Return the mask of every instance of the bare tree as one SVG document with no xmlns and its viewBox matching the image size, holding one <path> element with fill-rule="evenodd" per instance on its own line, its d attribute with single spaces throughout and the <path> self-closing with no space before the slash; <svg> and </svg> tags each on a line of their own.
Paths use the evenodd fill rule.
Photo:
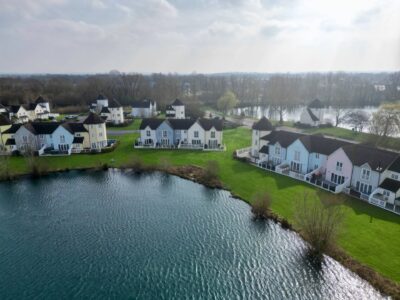
<svg viewBox="0 0 400 300">
<path fill-rule="evenodd" d="M 251 204 L 252 207 L 251 210 L 255 217 L 256 218 L 261 218 L 259 219 L 267 218 L 269 218 L 268 217 L 270 213 L 270 206 L 272 201 L 270 195 L 266 193 L 259 193 L 257 194 L 256 194 Z"/>
<path fill-rule="evenodd" d="M 369 124 L 370 115 L 367 113 L 363 111 L 359 110 L 360 111 L 351 111 L 345 114 L 344 121 L 345 122 L 353 126 L 355 131 L 357 131 L 362 132 L 365 126 Z"/>
<path fill-rule="evenodd" d="M 381 106 L 377 112 L 373 114 L 370 125 L 370 132 L 379 136 L 385 137 L 394 135 L 398 133 L 400 128 L 400 104 L 386 104 Z"/>
<path fill-rule="evenodd" d="M 314 194 L 304 193 L 302 198 L 296 207 L 295 222 L 301 233 L 309 244 L 309 253 L 316 258 L 322 258 L 323 253 L 330 247 L 334 245 L 336 238 L 344 217 L 344 214 L 341 206 L 336 203 L 335 199 L 327 198 L 324 203 Z"/>
</svg>

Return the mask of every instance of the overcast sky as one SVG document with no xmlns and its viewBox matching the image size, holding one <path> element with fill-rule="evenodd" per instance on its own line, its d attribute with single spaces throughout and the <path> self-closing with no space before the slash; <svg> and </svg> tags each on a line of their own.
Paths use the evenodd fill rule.
<svg viewBox="0 0 400 300">
<path fill-rule="evenodd" d="M 78 0 L 74 1 L 60 0 L 0 0 L 0 73 L 78 73 L 107 72 L 113 69 L 125 72 L 171 72 L 190 73 L 194 71 L 203 73 L 226 72 L 289 72 L 312 71 L 365 71 L 400 70 L 400 0 L 281 0 Z"/>
</svg>

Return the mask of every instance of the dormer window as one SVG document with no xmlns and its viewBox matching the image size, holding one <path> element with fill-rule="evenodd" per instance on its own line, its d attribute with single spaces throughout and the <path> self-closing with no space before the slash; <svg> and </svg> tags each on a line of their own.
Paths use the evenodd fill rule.
<svg viewBox="0 0 400 300">
<path fill-rule="evenodd" d="M 370 170 L 366 169 L 363 168 L 362 170 L 362 174 L 361 178 L 364 180 L 369 180 L 370 176 Z"/>
</svg>

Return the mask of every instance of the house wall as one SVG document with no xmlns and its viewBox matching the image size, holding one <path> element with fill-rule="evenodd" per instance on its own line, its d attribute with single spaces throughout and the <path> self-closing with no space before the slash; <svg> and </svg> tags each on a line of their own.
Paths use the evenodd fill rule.
<svg viewBox="0 0 400 300">
<path fill-rule="evenodd" d="M 379 184 L 380 183 L 386 178 L 390 178 L 395 180 L 400 181 L 400 173 L 388 170 L 386 170 L 382 173 Z"/>
<path fill-rule="evenodd" d="M 84 127 L 88 130 L 89 134 L 90 148 L 95 149 L 100 149 L 107 146 L 107 136 L 105 123 L 101 123 L 103 124 L 84 124 Z"/>
<path fill-rule="evenodd" d="M 188 130 L 188 143 L 191 144 L 193 140 L 200 140 L 202 145 L 203 144 L 204 144 L 205 137 L 205 133 L 203 128 L 202 128 L 198 122 L 195 122 Z M 194 137 L 195 130 L 199 132 L 199 137 L 197 138 Z"/>
<path fill-rule="evenodd" d="M 54 149 L 56 150 L 60 149 L 60 146 L 63 145 L 68 145 L 69 148 L 71 148 L 74 137 L 74 135 L 72 134 L 62 126 L 58 126 L 56 130 L 52 133 L 53 138 L 52 140 Z M 62 136 L 64 136 L 64 140 L 65 140 L 62 144 L 61 139 Z"/>
<path fill-rule="evenodd" d="M 317 153 L 310 153 L 309 156 L 308 171 L 311 171 L 319 168 L 322 175 L 323 174 L 326 172 L 326 165 L 328 156 L 323 154 Z"/>
<path fill-rule="evenodd" d="M 111 121 L 115 124 L 119 124 L 124 123 L 124 119 L 123 108 L 121 107 L 117 107 L 115 108 L 109 108 L 109 109 L 111 113 Z"/>
<path fill-rule="evenodd" d="M 157 142 L 156 135 L 156 130 L 152 130 L 148 125 L 145 129 L 141 130 L 140 131 L 140 141 L 143 143 L 145 143 L 145 140 L 148 139 L 153 139 L 151 140 L 155 143 Z M 147 131 L 150 131 L 150 136 L 147 136 Z"/>
<path fill-rule="evenodd" d="M 308 173 L 308 167 L 309 163 L 308 161 L 309 153 L 305 147 L 300 140 L 297 139 L 297 140 L 292 143 L 292 144 L 288 146 L 286 154 L 286 161 L 290 164 L 293 162 L 300 163 L 301 165 L 300 172 L 304 174 Z M 297 150 L 300 154 L 300 155 L 299 159 L 295 160 L 295 154 Z"/>
<path fill-rule="evenodd" d="M 282 146 L 278 143 L 274 143 L 276 144 L 268 144 L 269 150 L 269 161 L 273 161 L 274 163 L 279 164 L 285 161 L 286 159 L 286 148 L 280 147 Z M 280 154 L 276 154 L 276 148 L 280 148 Z"/>
<path fill-rule="evenodd" d="M 369 185 L 371 185 L 371 192 L 372 192 L 378 187 L 380 179 L 380 173 L 375 171 L 370 168 L 368 164 L 364 164 L 363 166 L 353 166 L 353 170 L 352 174 L 351 185 L 354 188 L 358 187 L 357 186 L 357 181 L 364 184 Z M 362 169 L 366 169 L 370 171 L 370 175 L 368 179 L 363 179 L 362 176 Z"/>
<path fill-rule="evenodd" d="M 389 192 L 389 196 L 387 196 L 387 201 L 392 204 L 394 204 L 395 199 L 399 196 L 392 192 L 381 188 L 379 187 L 374 191 L 373 192 L 374 194 L 378 193 L 383 195 L 383 193 L 384 191 Z"/>
<path fill-rule="evenodd" d="M 205 144 L 210 145 L 210 141 L 211 143 L 216 140 L 217 145 L 222 145 L 222 141 L 223 135 L 222 131 L 217 131 L 213 126 L 210 130 L 206 131 L 205 132 Z M 211 138 L 211 132 L 215 132 L 215 138 Z"/>
<path fill-rule="evenodd" d="M 168 143 L 169 145 L 173 145 L 174 143 L 174 131 L 168 123 L 169 122 L 164 121 L 164 122 L 160 124 L 156 131 L 156 139 L 157 143 L 162 144 L 161 140 L 164 139 L 168 139 Z M 163 131 L 165 131 L 167 135 L 165 138 L 163 135 Z"/>
<path fill-rule="evenodd" d="M 149 108 L 132 108 L 132 116 L 135 117 L 147 118 L 152 116 L 153 115 L 151 109 Z"/>
<path fill-rule="evenodd" d="M 0 126 L 0 146 L 4 146 L 6 141 L 5 139 L 3 142 L 3 135 L 2 133 L 7 130 L 12 126 L 10 125 L 2 125 L 4 126 Z"/>
<path fill-rule="evenodd" d="M 264 131 L 254 130 L 253 128 L 252 133 L 252 156 L 256 157 L 259 155 L 259 151 L 263 145 L 265 145 L 269 142 L 262 140 L 260 140 L 260 138 L 265 136 L 272 132 L 270 131 Z"/>
<path fill-rule="evenodd" d="M 303 108 L 305 109 L 301 112 L 300 119 L 300 123 L 305 124 L 307 124 L 311 126 L 315 126 L 314 122 L 311 118 L 307 110 L 307 108 Z"/>
<path fill-rule="evenodd" d="M 314 114 L 314 115 L 318 117 L 319 121 L 318 123 L 323 123 L 324 119 L 324 109 L 311 108 L 311 110 Z"/>
<path fill-rule="evenodd" d="M 341 147 L 334 152 L 330 155 L 328 157 L 326 165 L 326 170 L 325 179 L 329 181 L 331 181 L 331 173 L 335 174 L 339 176 L 343 176 L 345 177 L 345 181 L 349 179 L 351 179 L 353 167 L 353 165 Z M 336 165 L 338 161 L 343 163 L 342 170 L 340 171 L 336 169 Z"/>
<path fill-rule="evenodd" d="M 174 108 L 175 112 L 175 118 L 178 119 L 184 119 L 185 117 L 185 106 L 171 106 Z"/>
<path fill-rule="evenodd" d="M 178 143 L 178 141 L 181 142 L 188 143 L 188 130 L 174 130 L 174 143 Z"/>
<path fill-rule="evenodd" d="M 14 136 L 17 148 L 21 151 L 23 152 L 28 149 L 35 151 L 39 150 L 39 148 L 37 140 L 35 135 L 24 127 L 25 126 L 21 126 L 17 131 Z M 24 137 L 26 137 L 26 140 L 24 140 Z"/>
</svg>

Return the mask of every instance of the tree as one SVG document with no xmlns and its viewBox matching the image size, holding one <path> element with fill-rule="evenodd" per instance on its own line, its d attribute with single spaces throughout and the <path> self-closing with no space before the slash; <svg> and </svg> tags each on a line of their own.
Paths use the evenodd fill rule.
<svg viewBox="0 0 400 300">
<path fill-rule="evenodd" d="M 239 101 L 234 93 L 230 91 L 227 91 L 218 99 L 217 104 L 217 108 L 221 111 L 222 111 L 224 115 L 231 109 L 232 109 L 238 105 Z"/>
<path fill-rule="evenodd" d="M 398 133 L 400 128 L 400 104 L 386 104 L 381 106 L 377 112 L 373 114 L 370 125 L 370 132 L 379 136 L 385 137 L 394 135 Z"/>
<path fill-rule="evenodd" d="M 219 165 L 218 161 L 213 160 L 209 160 L 206 164 L 202 178 L 203 181 L 207 183 L 209 183 L 211 182 L 219 179 Z"/>
<path fill-rule="evenodd" d="M 315 258 L 321 259 L 323 254 L 328 248 L 333 246 L 344 218 L 344 214 L 341 206 L 336 203 L 337 199 L 331 197 L 338 197 L 336 196 L 332 196 L 325 198 L 325 204 L 314 194 L 304 193 L 303 198 L 298 204 L 296 208 L 295 223 L 306 240 L 309 244 L 309 254 Z"/>
<path fill-rule="evenodd" d="M 346 114 L 344 118 L 344 121 L 349 124 L 352 125 L 356 132 L 357 131 L 362 132 L 364 127 L 369 123 L 370 116 L 369 114 L 365 112 L 360 110 L 361 111 L 351 111 Z"/>
</svg>

